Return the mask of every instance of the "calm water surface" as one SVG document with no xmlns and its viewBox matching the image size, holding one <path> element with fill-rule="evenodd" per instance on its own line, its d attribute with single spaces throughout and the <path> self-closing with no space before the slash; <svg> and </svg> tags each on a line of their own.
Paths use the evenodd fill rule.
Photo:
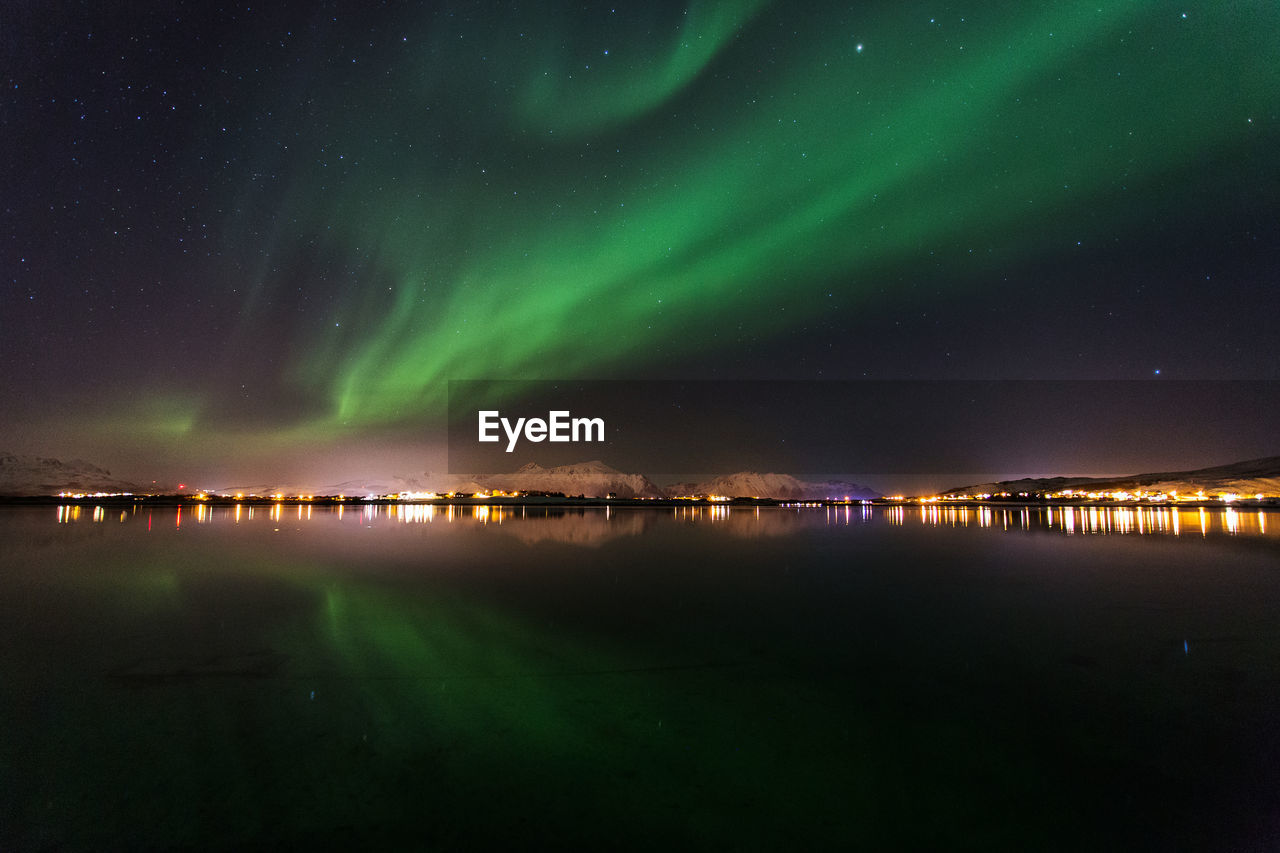
<svg viewBox="0 0 1280 853">
<path fill-rule="evenodd" d="M 466 848 L 508 840 L 608 849 L 699 846 L 726 849 L 937 847 L 948 849 L 1274 849 L 1280 845 L 1280 515 L 1238 510 L 713 509 L 213 508 L 126 511 L 89 507 L 0 510 L 0 850 L 67 850 L 280 847 Z"/>
</svg>

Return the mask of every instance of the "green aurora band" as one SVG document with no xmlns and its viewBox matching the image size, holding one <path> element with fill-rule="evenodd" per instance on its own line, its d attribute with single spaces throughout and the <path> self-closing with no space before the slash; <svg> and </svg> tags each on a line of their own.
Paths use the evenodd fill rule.
<svg viewBox="0 0 1280 853">
<path fill-rule="evenodd" d="M 618 23 L 605 9 L 590 21 L 524 11 L 470 18 L 438 12 L 393 48 L 380 46 L 342 77 L 313 69 L 281 82 L 278 95 L 255 89 L 253 111 L 285 141 L 245 154 L 263 180 L 245 181 L 232 205 L 234 244 L 260 249 L 235 344 L 271 334 L 288 338 L 287 384 L 314 402 L 313 415 L 286 427 L 287 440 L 429 421 L 442 415 L 448 379 L 609 377 L 804 328 L 834 289 L 845 305 L 867 302 L 914 270 L 941 270 L 966 287 L 990 271 L 1150 226 L 1153 200 L 1167 218 L 1224 179 L 1234 153 L 1267 144 L 1259 117 L 1271 116 L 1280 84 L 1280 17 L 1264 3 L 1201 4 L 1186 15 L 1159 2 L 994 3 L 966 18 L 892 4 L 862 13 L 805 14 L 786 4 L 691 3 L 686 12 Z M 290 264 L 351 281 L 324 309 L 270 328 L 264 307 L 307 289 Z"/>
</svg>

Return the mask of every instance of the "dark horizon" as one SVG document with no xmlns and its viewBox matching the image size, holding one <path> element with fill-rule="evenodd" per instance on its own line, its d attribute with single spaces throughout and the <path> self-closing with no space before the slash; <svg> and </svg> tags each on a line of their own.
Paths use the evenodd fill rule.
<svg viewBox="0 0 1280 853">
<path fill-rule="evenodd" d="M 1081 473 L 1073 470 L 1017 471 L 971 471 L 946 474 L 932 473 L 895 474 L 858 472 L 835 472 L 795 477 L 805 483 L 844 482 L 879 492 L 882 496 L 920 496 L 939 495 L 976 485 L 1060 478 L 1070 479 L 1119 480 L 1146 478 L 1156 475 L 1180 476 L 1209 470 L 1237 468 L 1251 462 L 1274 462 L 1268 472 L 1248 476 L 1280 477 L 1280 454 L 1271 456 L 1217 462 L 1189 467 Z M 354 498 L 360 489 L 377 485 L 379 494 L 403 491 L 436 491 L 442 493 L 465 483 L 467 475 L 423 472 L 419 475 L 357 478 L 344 480 L 291 481 L 263 478 L 213 482 L 189 478 L 187 482 L 138 479 L 109 472 L 115 480 L 123 481 L 135 493 L 181 498 L 204 493 L 217 496 L 245 495 L 268 499 L 279 490 L 288 499 L 306 495 L 330 498 L 344 492 L 339 486 L 351 487 L 344 493 Z M 544 469 L 600 463 L 624 475 L 641 475 L 661 489 L 688 483 L 706 483 L 719 478 L 749 473 L 754 474 L 797 476 L 789 471 L 741 469 L 678 473 L 621 469 L 604 459 L 582 460 L 563 466 L 544 465 Z M 0 480 L 0 500 L 7 496 L 54 497 L 60 492 L 46 493 L 13 487 L 12 483 Z M 58 460 L 73 470 L 81 460 Z M 90 488 L 61 488 L 69 492 L 95 492 Z M 517 468 L 488 476 L 516 473 Z M 0 474 L 10 474 L 0 467 Z"/>
</svg>

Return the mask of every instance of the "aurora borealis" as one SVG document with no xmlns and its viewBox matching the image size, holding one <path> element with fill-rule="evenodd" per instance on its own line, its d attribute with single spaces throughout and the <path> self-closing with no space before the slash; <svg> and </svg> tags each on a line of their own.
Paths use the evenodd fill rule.
<svg viewBox="0 0 1280 853">
<path fill-rule="evenodd" d="M 5 449 L 74 456 L 172 474 L 237 477 L 270 459 L 274 476 L 310 476 L 321 450 L 339 477 L 367 466 L 419 471 L 440 463 L 440 426 L 449 379 L 666 378 L 1277 378 L 1280 187 L 1280 14 L 1271 2 L 1120 2 L 787 4 L 756 1 L 535 6 L 508 4 L 145 4 L 126 11 L 55 4 L 0 12 L 4 64 L 3 327 Z"/>
</svg>

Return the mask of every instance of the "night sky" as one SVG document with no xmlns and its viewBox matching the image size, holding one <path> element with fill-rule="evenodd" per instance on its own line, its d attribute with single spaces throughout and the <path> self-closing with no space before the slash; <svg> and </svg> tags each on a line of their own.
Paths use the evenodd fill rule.
<svg viewBox="0 0 1280 853">
<path fill-rule="evenodd" d="M 1272 0 L 1232 2 L 694 3 L 530 3 L 4 3 L 0 13 L 0 176 L 1 451 L 85 458 L 127 477 L 319 481 L 445 470 L 442 424 L 448 379 L 1280 379 L 1280 10 Z M 1208 451 L 1168 459 L 1167 468 L 1231 461 Z"/>
</svg>

